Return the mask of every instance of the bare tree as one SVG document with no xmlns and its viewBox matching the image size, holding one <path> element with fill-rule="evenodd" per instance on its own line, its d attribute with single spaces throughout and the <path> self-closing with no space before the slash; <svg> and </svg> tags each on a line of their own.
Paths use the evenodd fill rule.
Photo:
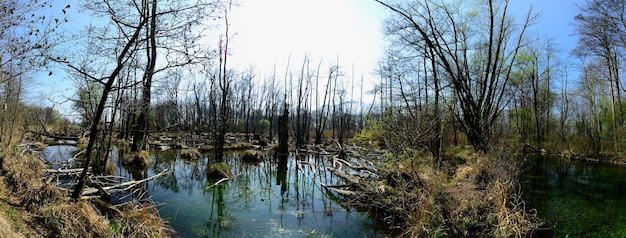
<svg viewBox="0 0 626 238">
<path fill-rule="evenodd" d="M 147 130 L 152 81 L 155 74 L 168 69 L 185 65 L 196 62 L 207 54 L 195 43 L 202 35 L 197 33 L 194 27 L 202 24 L 201 20 L 208 16 L 212 7 L 211 2 L 149 1 L 129 1 L 96 1 L 84 3 L 83 7 L 92 12 L 94 16 L 109 20 L 109 24 L 98 26 L 90 26 L 86 29 L 88 53 L 94 56 L 88 67 L 76 67 L 69 56 L 67 61 L 61 57 L 52 57 L 66 65 L 68 69 L 82 75 L 88 79 L 103 85 L 101 96 L 93 118 L 90 124 L 89 142 L 87 148 L 87 157 L 83 165 L 85 168 L 72 195 L 75 200 L 80 196 L 85 183 L 87 168 L 90 164 L 99 130 L 105 107 L 112 91 L 134 88 L 135 82 L 114 88 L 114 84 L 122 72 L 136 72 L 141 67 L 134 67 L 142 64 L 146 66 L 141 73 L 142 97 L 134 136 L 133 149 L 137 150 L 143 147 Z M 156 63 L 158 54 L 163 54 L 164 66 L 157 69 Z M 103 168 L 107 157 L 97 162 L 95 167 Z M 107 151 L 106 147 L 98 151 Z"/>
<path fill-rule="evenodd" d="M 26 89 L 26 82 L 32 82 L 29 74 L 48 65 L 48 60 L 44 56 L 49 55 L 51 50 L 61 42 L 55 32 L 61 24 L 67 22 L 66 15 L 70 8 L 69 4 L 42 2 L 31 0 L 9 0 L 0 2 L 0 103 L 1 107 L 0 114 L 0 129 L 1 134 L 0 141 L 8 143 L 12 142 L 14 132 L 23 113 L 21 109 L 22 98 Z M 56 10 L 51 13 L 49 9 Z"/>
<path fill-rule="evenodd" d="M 230 109 L 229 100 L 231 92 L 231 81 L 234 75 L 232 71 L 228 70 L 227 63 L 229 51 L 230 35 L 229 29 L 228 14 L 231 9 L 232 1 L 227 3 L 227 5 L 223 7 L 224 30 L 224 34 L 220 36 L 219 45 L 219 52 L 217 68 L 217 73 L 210 76 L 212 85 L 214 86 L 211 92 L 211 100 L 213 109 L 214 123 L 215 129 L 213 130 L 214 138 L 214 146 L 215 158 L 217 162 L 222 162 L 224 155 L 225 136 L 227 131 L 229 110 Z"/>
<path fill-rule="evenodd" d="M 624 89 L 621 82 L 623 52 L 626 48 L 626 20 L 623 19 L 626 15 L 625 2 L 617 0 L 587 0 L 583 5 L 578 6 L 580 13 L 575 17 L 576 33 L 580 36 L 577 47 L 574 49 L 574 53 L 577 57 L 581 58 L 590 56 L 601 62 L 598 73 L 603 74 L 609 84 L 608 92 L 610 93 L 612 129 L 614 149 L 619 151 L 620 143 L 617 142 L 623 138 L 620 132 L 624 125 L 624 108 L 622 101 L 621 95 Z"/>
<path fill-rule="evenodd" d="M 446 78 L 452 86 L 454 95 L 458 101 L 461 111 L 456 114 L 471 144 L 478 150 L 487 150 L 490 143 L 491 127 L 504 109 L 508 99 L 504 92 L 510 78 L 511 70 L 510 66 L 516 59 L 526 29 L 533 23 L 536 18 L 530 11 L 526 15 L 520 28 L 516 30 L 516 26 L 508 14 L 508 1 L 487 0 L 484 4 L 466 5 L 462 6 L 430 0 L 394 4 L 387 1 L 375 0 L 379 3 L 391 10 L 398 18 L 398 23 L 406 26 L 397 32 L 398 37 L 408 37 L 416 45 L 426 44 L 427 48 L 432 50 L 436 65 L 441 68 L 441 78 Z M 485 14 L 473 14 L 460 9 L 469 9 L 483 5 L 485 9 L 477 9 L 473 12 L 485 12 Z"/>
</svg>

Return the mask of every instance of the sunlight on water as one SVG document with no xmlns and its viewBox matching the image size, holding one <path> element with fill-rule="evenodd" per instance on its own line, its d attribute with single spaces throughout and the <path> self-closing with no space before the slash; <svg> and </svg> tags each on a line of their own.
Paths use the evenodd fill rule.
<svg viewBox="0 0 626 238">
<path fill-rule="evenodd" d="M 66 163 L 78 150 L 77 146 L 61 145 L 56 145 L 52 146 L 48 146 L 42 151 L 41 158 L 51 164 L 52 164 L 52 169 L 57 169 Z M 71 166 L 76 166 L 78 163 L 75 161 L 70 161 Z"/>
</svg>

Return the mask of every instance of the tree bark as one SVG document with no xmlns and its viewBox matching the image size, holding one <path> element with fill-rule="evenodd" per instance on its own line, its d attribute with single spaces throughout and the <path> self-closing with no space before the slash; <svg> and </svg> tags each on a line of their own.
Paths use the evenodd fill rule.
<svg viewBox="0 0 626 238">
<path fill-rule="evenodd" d="M 87 171 L 90 164 L 94 147 L 98 132 L 98 126 L 102 117 L 102 116 L 109 93 L 116 78 L 124 66 L 125 58 L 137 40 L 142 29 L 147 20 L 148 19 L 142 19 L 136 29 L 134 33 L 125 46 L 117 58 L 117 66 L 109 76 L 104 86 L 103 92 L 99 102 L 92 122 L 91 123 L 90 136 L 86 151 L 86 158 L 83 165 L 83 171 L 82 171 L 77 184 L 71 196 L 74 201 L 78 201 L 82 193 L 86 181 Z"/>
</svg>

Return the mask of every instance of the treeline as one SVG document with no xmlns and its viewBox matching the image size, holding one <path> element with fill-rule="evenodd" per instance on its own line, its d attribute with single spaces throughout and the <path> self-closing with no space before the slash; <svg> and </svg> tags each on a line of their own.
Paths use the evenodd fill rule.
<svg viewBox="0 0 626 238">
<path fill-rule="evenodd" d="M 623 153 L 624 135 L 624 111 L 622 77 L 626 34 L 623 3 L 607 0 L 590 0 L 578 6 L 579 13 L 573 20 L 579 40 L 573 52 L 562 52 L 552 39 L 531 35 L 532 27 L 540 18 L 539 14 L 529 11 L 515 18 L 506 1 L 487 1 L 478 5 L 473 2 L 440 5 L 428 0 L 409 3 L 397 1 L 377 1 L 393 13 L 386 23 L 386 31 L 391 42 L 379 71 L 381 81 L 378 90 L 383 114 L 382 131 L 401 131 L 403 135 L 391 133 L 385 136 L 396 145 L 427 148 L 437 155 L 441 146 L 467 142 L 480 150 L 488 150 L 490 146 L 499 143 L 514 144 L 527 143 L 555 150 L 582 154 Z"/>
<path fill-rule="evenodd" d="M 285 73 L 280 75 L 276 71 L 263 76 L 252 66 L 244 70 L 228 69 L 226 75 L 229 90 L 222 90 L 217 82 L 213 81 L 218 70 L 211 71 L 203 75 L 193 71 L 180 69 L 169 71 L 155 80 L 155 89 L 151 97 L 150 132 L 173 132 L 208 133 L 214 129 L 216 117 L 220 117 L 221 107 L 226 108 L 225 119 L 227 131 L 266 137 L 270 140 L 274 140 L 277 129 L 278 116 L 286 104 L 291 115 L 290 126 L 295 143 L 302 145 L 309 143 L 322 143 L 322 137 L 332 137 L 342 141 L 357 132 L 363 124 L 365 105 L 370 105 L 371 101 L 363 101 L 363 95 L 352 93 L 355 87 L 360 87 L 364 82 L 352 84 L 352 79 L 342 71 L 348 68 L 335 63 L 328 64 L 322 61 L 312 63 L 312 56 L 305 56 L 299 69 L 285 69 Z M 112 124 L 117 138 L 132 139 L 136 112 L 141 108 L 140 85 L 133 85 L 125 90 L 113 93 L 109 100 L 105 115 L 105 124 Z M 74 108 L 79 114 L 84 127 L 88 128 L 103 90 L 94 83 L 79 88 L 79 93 L 75 99 Z M 225 93 L 224 105 L 216 99 L 222 98 Z"/>
<path fill-rule="evenodd" d="M 624 141 L 624 89 L 621 79 L 626 38 L 623 7 L 612 0 L 590 0 L 581 5 L 574 21 L 579 41 L 573 52 L 564 52 L 551 39 L 531 35 L 532 27 L 541 18 L 532 11 L 514 17 L 505 1 L 486 0 L 483 5 L 470 2 L 441 5 L 429 0 L 415 1 L 410 3 L 379 0 L 380 6 L 393 13 L 385 23 L 388 40 L 387 52 L 375 72 L 377 76 L 358 77 L 339 61 L 317 59 L 309 55 L 287 67 L 267 72 L 251 66 L 240 69 L 231 68 L 228 61 L 231 33 L 228 28 L 229 9 L 236 6 L 226 1 L 204 1 L 195 3 L 131 1 L 90 2 L 79 6 L 98 19 L 85 27 L 76 38 L 59 40 L 53 32 L 64 27 L 64 19 L 33 15 L 34 24 L 15 9 L 41 10 L 29 1 L 15 1 L 17 8 L 5 7 L 7 31 L 2 32 L 4 56 L 2 62 L 3 131 L 15 127 L 21 116 L 13 108 L 23 108 L 21 92 L 28 84 L 27 76 L 52 64 L 63 66 L 76 88 L 76 95 L 70 99 L 87 134 L 101 139 L 116 137 L 133 141 L 133 152 L 145 148 L 149 132 L 180 131 L 212 134 L 218 148 L 226 132 L 241 132 L 256 135 L 267 135 L 269 140 L 274 140 L 279 115 L 286 106 L 290 112 L 290 131 L 294 144 L 321 143 L 323 137 L 332 137 L 341 142 L 358 132 L 361 139 L 378 139 L 391 149 L 418 148 L 439 156 L 443 148 L 449 145 L 469 143 L 479 150 L 487 150 L 496 143 L 526 143 L 579 153 L 622 152 Z M 216 36 L 216 48 L 207 47 L 207 36 Z M 58 15 L 70 14 L 70 5 L 58 7 Z M 377 81 L 373 91 L 363 87 L 372 81 Z M 50 120 L 37 120 L 37 127 Z M 68 43 L 76 47 L 65 51 Z M 25 47 L 15 48 L 19 41 Z"/>
</svg>

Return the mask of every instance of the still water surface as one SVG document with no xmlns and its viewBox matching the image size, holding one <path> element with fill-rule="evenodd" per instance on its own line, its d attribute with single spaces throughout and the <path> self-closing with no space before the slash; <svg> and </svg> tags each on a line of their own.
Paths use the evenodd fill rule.
<svg viewBox="0 0 626 238">
<path fill-rule="evenodd" d="M 614 166 L 584 163 L 547 156 L 528 157 L 527 167 L 521 178 L 523 193 L 523 198 L 526 202 L 527 209 L 535 208 L 548 227 L 552 227 L 556 237 L 626 237 L 626 168 L 619 166 Z"/>
<path fill-rule="evenodd" d="M 287 173 L 279 175 L 276 163 L 270 157 L 259 163 L 250 163 L 242 162 L 238 154 L 228 154 L 226 160 L 236 178 L 214 185 L 216 181 L 207 179 L 204 171 L 211 159 L 207 155 L 198 160 L 183 160 L 177 150 L 153 153 L 151 164 L 148 169 L 139 171 L 125 168 L 119 164 L 120 151 L 114 148 L 110 158 L 117 164 L 116 175 L 137 180 L 153 176 L 166 169 L 170 172 L 145 185 L 140 189 L 140 193 L 151 198 L 158 203 L 161 216 L 167 219 L 180 237 L 382 237 L 385 233 L 375 221 L 364 213 L 348 207 L 341 206 L 337 198 L 327 192 L 321 187 L 319 182 L 330 184 L 337 183 L 337 178 L 323 168 L 331 163 L 328 158 L 310 155 L 290 156 Z M 51 162 L 65 161 L 78 151 L 74 146 L 48 146 L 41 156 Z M 121 200 L 128 197 L 116 197 Z"/>
<path fill-rule="evenodd" d="M 327 164 L 326 159 L 309 155 L 296 158 L 292 156 L 288 163 L 288 172 L 282 175 L 278 174 L 276 163 L 268 159 L 260 163 L 243 163 L 237 154 L 231 154 L 226 160 L 236 178 L 213 187 L 215 181 L 205 179 L 204 170 L 210 159 L 206 158 L 196 161 L 185 160 L 175 153 L 156 153 L 153 158 L 152 164 L 148 170 L 148 176 L 166 169 L 172 172 L 156 180 L 149 192 L 154 200 L 164 204 L 160 207 L 161 215 L 169 220 L 176 231 L 183 237 L 318 237 L 322 236 L 345 237 L 377 237 L 385 235 L 373 219 L 360 212 L 341 206 L 333 196 L 329 194 L 319 185 L 319 181 L 335 183 L 336 177 L 317 166 L 313 169 L 309 164 L 297 162 L 297 160 L 310 161 L 319 164 Z"/>
</svg>

